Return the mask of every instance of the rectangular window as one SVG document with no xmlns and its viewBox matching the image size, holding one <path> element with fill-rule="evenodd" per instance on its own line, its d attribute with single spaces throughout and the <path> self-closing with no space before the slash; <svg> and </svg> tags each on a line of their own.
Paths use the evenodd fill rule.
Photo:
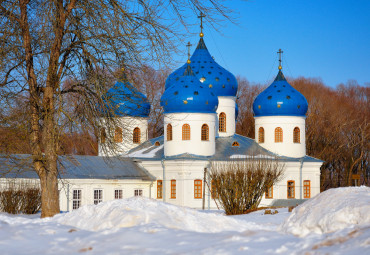
<svg viewBox="0 0 370 255">
<path fill-rule="evenodd" d="M 103 198 L 103 191 L 101 189 L 97 189 L 95 190 L 94 191 L 94 204 L 97 205 L 97 204 L 102 202 L 103 201 L 102 196 Z"/>
<path fill-rule="evenodd" d="M 303 184 L 304 198 L 310 198 L 310 180 L 304 180 Z"/>
<path fill-rule="evenodd" d="M 141 189 L 135 189 L 134 192 L 134 196 L 142 196 L 143 194 L 143 190 Z"/>
<path fill-rule="evenodd" d="M 212 180 L 211 183 L 211 198 L 213 199 L 217 199 L 219 198 L 217 190 L 217 185 L 216 180 Z"/>
<path fill-rule="evenodd" d="M 163 193 L 163 184 L 162 180 L 157 180 L 157 199 L 161 199 L 163 198 L 162 193 L 163 195 L 162 191 Z"/>
<path fill-rule="evenodd" d="M 176 180 L 171 180 L 171 199 L 176 199 Z"/>
<path fill-rule="evenodd" d="M 291 180 L 287 181 L 287 198 L 295 198 L 295 182 Z"/>
<path fill-rule="evenodd" d="M 120 190 L 116 189 L 114 192 L 115 199 L 122 199 L 122 190 Z"/>
<path fill-rule="evenodd" d="M 197 199 L 201 199 L 202 197 L 202 180 L 194 180 L 194 198 Z"/>
<path fill-rule="evenodd" d="M 73 190 L 73 201 L 72 199 L 73 207 L 72 205 L 73 210 L 78 209 L 81 205 L 81 190 Z"/>
<path fill-rule="evenodd" d="M 265 198 L 268 199 L 272 199 L 273 197 L 273 186 L 270 186 L 265 193 Z"/>
</svg>

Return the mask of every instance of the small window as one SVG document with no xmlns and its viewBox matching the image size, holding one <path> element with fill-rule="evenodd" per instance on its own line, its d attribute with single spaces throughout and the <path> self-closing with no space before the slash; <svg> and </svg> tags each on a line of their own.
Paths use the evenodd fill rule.
<svg viewBox="0 0 370 255">
<path fill-rule="evenodd" d="M 219 115 L 219 132 L 226 132 L 226 114 L 223 112 L 222 111 Z"/>
<path fill-rule="evenodd" d="M 167 126 L 167 141 L 171 141 L 173 139 L 172 136 L 172 126 L 173 125 L 169 124 Z"/>
<path fill-rule="evenodd" d="M 73 190 L 73 197 L 72 206 L 73 210 L 78 209 L 81 205 L 81 190 Z"/>
<path fill-rule="evenodd" d="M 275 143 L 278 143 L 283 142 L 283 131 L 281 127 L 277 127 L 275 130 Z"/>
<path fill-rule="evenodd" d="M 202 180 L 194 180 L 194 198 L 197 199 L 201 199 L 202 197 Z"/>
<path fill-rule="evenodd" d="M 239 145 L 240 144 L 236 141 L 234 141 L 232 145 L 234 147 L 238 147 Z"/>
<path fill-rule="evenodd" d="M 300 129 L 297 127 L 295 127 L 293 131 L 293 142 L 296 143 L 300 143 Z"/>
<path fill-rule="evenodd" d="M 292 199 L 295 198 L 295 182 L 293 180 L 289 180 L 288 182 L 287 180 L 287 197 L 288 199 Z"/>
<path fill-rule="evenodd" d="M 268 199 L 272 199 L 273 197 L 273 186 L 269 186 L 271 187 L 268 187 L 265 193 L 265 198 Z"/>
<path fill-rule="evenodd" d="M 157 180 L 157 199 L 162 199 L 163 197 L 163 192 L 162 194 L 163 190 L 163 184 L 162 180 Z"/>
<path fill-rule="evenodd" d="M 209 139 L 209 128 L 207 124 L 203 124 L 201 128 L 201 140 L 204 141 L 208 141 Z"/>
<path fill-rule="evenodd" d="M 114 191 L 114 198 L 117 199 L 122 199 L 122 190 L 121 189 L 117 189 L 115 190 Z"/>
<path fill-rule="evenodd" d="M 118 127 L 116 127 L 115 130 L 114 141 L 117 143 L 121 143 L 123 141 L 122 128 Z"/>
<path fill-rule="evenodd" d="M 171 199 L 176 199 L 176 180 L 171 180 Z"/>
<path fill-rule="evenodd" d="M 219 197 L 219 195 L 217 191 L 217 184 L 216 180 L 212 180 L 211 183 L 211 198 L 214 199 L 218 199 Z"/>
<path fill-rule="evenodd" d="M 304 179 L 303 184 L 304 198 L 310 198 L 310 180 L 305 180 Z"/>
<path fill-rule="evenodd" d="M 264 143 L 264 128 L 262 127 L 261 126 L 258 130 L 258 142 L 260 143 Z"/>
<path fill-rule="evenodd" d="M 133 131 L 133 143 L 139 144 L 141 139 L 141 133 L 140 128 L 136 127 Z"/>
<path fill-rule="evenodd" d="M 134 196 L 143 196 L 143 190 L 141 189 L 135 189 L 134 192 Z"/>
<path fill-rule="evenodd" d="M 101 136 L 101 142 L 102 144 L 105 143 L 106 139 L 106 135 L 105 128 L 101 128 L 101 133 L 100 138 Z"/>
<path fill-rule="evenodd" d="M 99 189 L 95 189 L 97 190 L 94 190 L 94 204 L 96 205 L 102 202 L 103 200 L 103 190 Z"/>
<path fill-rule="evenodd" d="M 188 124 L 184 124 L 182 127 L 182 140 L 190 140 L 190 125 Z"/>
</svg>

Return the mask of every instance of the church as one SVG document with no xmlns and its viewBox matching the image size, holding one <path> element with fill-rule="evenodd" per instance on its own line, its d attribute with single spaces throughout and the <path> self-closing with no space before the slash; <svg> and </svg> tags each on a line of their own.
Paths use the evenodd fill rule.
<svg viewBox="0 0 370 255">
<path fill-rule="evenodd" d="M 100 131 L 98 150 L 98 156 L 80 156 L 74 155 L 60 156 L 60 207 L 62 211 L 69 211 L 87 204 L 95 204 L 105 201 L 136 196 L 143 196 L 182 206 L 197 208 L 218 209 L 219 204 L 216 198 L 212 197 L 212 187 L 209 173 L 212 162 L 227 162 L 249 160 L 257 158 L 278 159 L 284 166 L 284 174 L 282 179 L 267 191 L 262 199 L 260 206 L 283 206 L 294 205 L 314 196 L 320 192 L 320 169 L 322 161 L 306 155 L 305 134 L 305 121 L 308 104 L 304 96 L 289 84 L 283 74 L 281 60 L 273 83 L 256 97 L 253 104 L 255 123 L 255 140 L 235 133 L 238 108 L 236 101 L 238 86 L 235 76 L 217 63 L 207 49 L 202 31 L 195 50 L 186 63 L 168 76 L 160 103 L 164 111 L 164 135 L 148 140 L 148 119 L 151 107 L 145 96 L 141 93 L 126 79 L 120 79 L 107 93 L 105 100 L 108 106 L 113 108 L 118 125 L 113 131 L 103 126 Z M 37 181 L 37 175 L 27 163 L 17 170 L 7 174 L 6 177 Z M 30 161 L 29 155 L 17 155 L 14 157 L 25 162 Z M 115 150 L 111 150 L 107 144 L 108 138 L 115 143 Z M 102 122 L 111 115 L 102 113 Z M 4 168 L 4 162 L 0 162 L 0 168 Z M 7 178 L 1 178 L 1 183 Z"/>
</svg>

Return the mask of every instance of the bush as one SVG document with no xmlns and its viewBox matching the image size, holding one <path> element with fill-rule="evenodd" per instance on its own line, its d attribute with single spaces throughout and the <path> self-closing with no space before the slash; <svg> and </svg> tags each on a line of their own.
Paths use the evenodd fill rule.
<svg viewBox="0 0 370 255">
<path fill-rule="evenodd" d="M 229 215 L 243 214 L 257 209 L 262 197 L 266 190 L 281 179 L 283 172 L 284 166 L 276 160 L 260 159 L 254 159 L 250 160 L 233 162 L 213 162 L 210 176 L 212 181 L 212 188 L 224 209 L 226 214 Z"/>
<path fill-rule="evenodd" d="M 21 213 L 26 214 L 35 214 L 40 210 L 41 206 L 41 191 L 38 185 L 34 183 L 30 182 L 21 182 L 17 183 L 14 181 L 8 181 L 4 188 L 0 191 L 0 211 L 6 212 L 12 214 L 17 214 Z"/>
</svg>

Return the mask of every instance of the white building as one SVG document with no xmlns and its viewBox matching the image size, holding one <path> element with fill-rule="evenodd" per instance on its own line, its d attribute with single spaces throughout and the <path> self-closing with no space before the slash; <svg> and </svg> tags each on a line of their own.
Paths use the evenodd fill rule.
<svg viewBox="0 0 370 255">
<path fill-rule="evenodd" d="M 60 202 L 61 210 L 66 211 L 77 208 L 82 205 L 91 204 L 114 199 L 135 196 L 145 196 L 174 204 L 196 208 L 202 208 L 203 198 L 206 208 L 217 209 L 217 201 L 211 197 L 211 186 L 208 174 L 211 162 L 216 161 L 224 162 L 246 160 L 256 157 L 277 158 L 285 167 L 284 178 L 268 190 L 260 205 L 294 205 L 314 196 L 320 192 L 320 168 L 323 162 L 306 155 L 305 138 L 305 116 L 308 107 L 306 99 L 287 82 L 279 65 L 279 72 L 273 83 L 256 98 L 254 104 L 256 140 L 235 134 L 235 123 L 237 115 L 236 95 L 238 86 L 235 77 L 229 72 L 216 63 L 208 51 L 201 32 L 201 37 L 195 51 L 188 62 L 168 76 L 165 87 L 166 89 L 161 99 L 161 105 L 164 109 L 164 136 L 147 140 L 148 118 L 150 107 L 144 95 L 140 93 L 126 80 L 118 81 L 105 97 L 107 104 L 113 110 L 118 122 L 115 130 L 108 130 L 103 125 L 99 142 L 99 156 L 69 156 L 61 157 Z M 106 139 L 111 139 L 117 144 L 115 152 L 109 150 L 106 145 Z M 37 178 L 36 174 L 21 175 L 11 177 L 26 178 Z M 110 113 L 103 113 L 102 118 L 111 118 Z"/>
</svg>

